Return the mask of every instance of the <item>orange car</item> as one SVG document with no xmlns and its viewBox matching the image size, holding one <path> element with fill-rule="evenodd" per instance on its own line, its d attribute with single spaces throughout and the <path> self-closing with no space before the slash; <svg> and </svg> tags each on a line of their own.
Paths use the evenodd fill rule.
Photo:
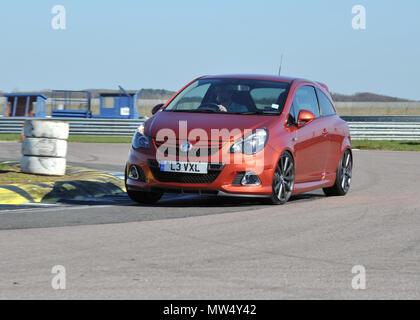
<svg viewBox="0 0 420 320">
<path fill-rule="evenodd" d="M 152 111 L 153 115 L 135 131 L 125 173 L 125 182 L 129 197 L 137 202 L 151 204 L 157 202 L 164 192 L 208 194 L 238 196 L 263 197 L 273 204 L 283 204 L 293 195 L 322 187 L 326 195 L 345 195 L 350 189 L 353 162 L 348 124 L 338 116 L 327 87 L 321 83 L 300 79 L 275 76 L 247 75 L 223 75 L 199 77 L 184 87 L 165 104 L 155 106 Z"/>
</svg>

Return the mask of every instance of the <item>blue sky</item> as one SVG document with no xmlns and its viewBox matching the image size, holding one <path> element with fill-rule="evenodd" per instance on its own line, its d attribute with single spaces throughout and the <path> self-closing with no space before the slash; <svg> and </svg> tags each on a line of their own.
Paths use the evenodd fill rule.
<svg viewBox="0 0 420 320">
<path fill-rule="evenodd" d="M 182 85 L 198 75 L 228 73 L 251 73 L 272 74 L 277 72 L 281 54 L 284 53 L 282 74 L 307 78 L 327 83 L 332 91 L 349 94 L 364 91 L 420 100 L 420 0 L 406 0 L 399 2 L 383 0 L 296 1 L 200 0 L 168 0 L 152 1 L 130 0 L 108 1 L 57 0 L 21 1 L 1 1 L 0 12 L 1 49 L 0 54 L 0 90 L 6 91 L 15 90 L 107 88 L 113 89 L 120 85 L 128 89 L 151 88 L 179 89 Z M 66 30 L 52 30 L 51 25 L 51 8 L 58 3 L 66 8 Z M 353 30 L 351 23 L 353 16 L 351 10 L 357 3 L 366 7 L 367 30 Z"/>
</svg>

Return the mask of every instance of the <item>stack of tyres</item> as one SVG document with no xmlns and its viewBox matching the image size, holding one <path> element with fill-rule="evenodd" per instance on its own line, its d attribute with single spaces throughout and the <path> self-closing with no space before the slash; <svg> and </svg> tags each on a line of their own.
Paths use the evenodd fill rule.
<svg viewBox="0 0 420 320">
<path fill-rule="evenodd" d="M 46 120 L 26 120 L 24 128 L 24 138 L 22 142 L 22 150 L 21 171 L 25 173 L 60 176 L 65 174 L 66 165 L 67 141 L 69 134 L 69 125 L 67 122 L 44 119 Z"/>
</svg>

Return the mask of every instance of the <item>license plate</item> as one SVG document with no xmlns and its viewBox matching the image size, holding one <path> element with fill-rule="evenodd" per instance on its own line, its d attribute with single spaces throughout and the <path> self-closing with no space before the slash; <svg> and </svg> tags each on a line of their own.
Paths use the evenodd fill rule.
<svg viewBox="0 0 420 320">
<path fill-rule="evenodd" d="M 207 163 L 197 162 L 187 162 L 167 161 L 162 161 L 160 164 L 160 171 L 171 172 L 190 173 L 203 174 L 207 174 L 207 169 L 208 165 Z"/>
</svg>

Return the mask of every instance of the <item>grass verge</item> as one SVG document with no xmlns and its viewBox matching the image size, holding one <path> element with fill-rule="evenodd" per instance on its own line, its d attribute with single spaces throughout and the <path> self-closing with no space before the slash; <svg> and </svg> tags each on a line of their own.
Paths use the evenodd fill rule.
<svg viewBox="0 0 420 320">
<path fill-rule="evenodd" d="M 0 134 L 0 141 L 20 141 L 20 134 Z"/>
<path fill-rule="evenodd" d="M 70 136 L 68 140 L 68 142 L 72 142 L 93 143 L 131 143 L 132 138 L 130 137 L 108 136 Z M 20 141 L 20 135 L 18 134 L 0 134 L 0 141 Z"/>
<path fill-rule="evenodd" d="M 404 140 L 352 140 L 352 148 L 356 149 L 373 150 L 381 150 L 402 151 L 420 151 L 420 141 Z"/>
<path fill-rule="evenodd" d="M 352 140 L 352 148 L 371 150 L 383 150 L 406 151 L 420 151 L 420 141 L 404 140 Z M 93 143 L 131 143 L 131 137 L 120 137 L 98 136 L 72 136 L 67 140 L 70 142 Z M 20 141 L 20 134 L 0 134 L 0 141 Z"/>
<path fill-rule="evenodd" d="M 102 136 L 70 136 L 68 140 L 68 142 L 72 142 L 93 143 L 131 143 L 132 137 L 122 137 L 114 136 L 116 137 Z"/>
</svg>

